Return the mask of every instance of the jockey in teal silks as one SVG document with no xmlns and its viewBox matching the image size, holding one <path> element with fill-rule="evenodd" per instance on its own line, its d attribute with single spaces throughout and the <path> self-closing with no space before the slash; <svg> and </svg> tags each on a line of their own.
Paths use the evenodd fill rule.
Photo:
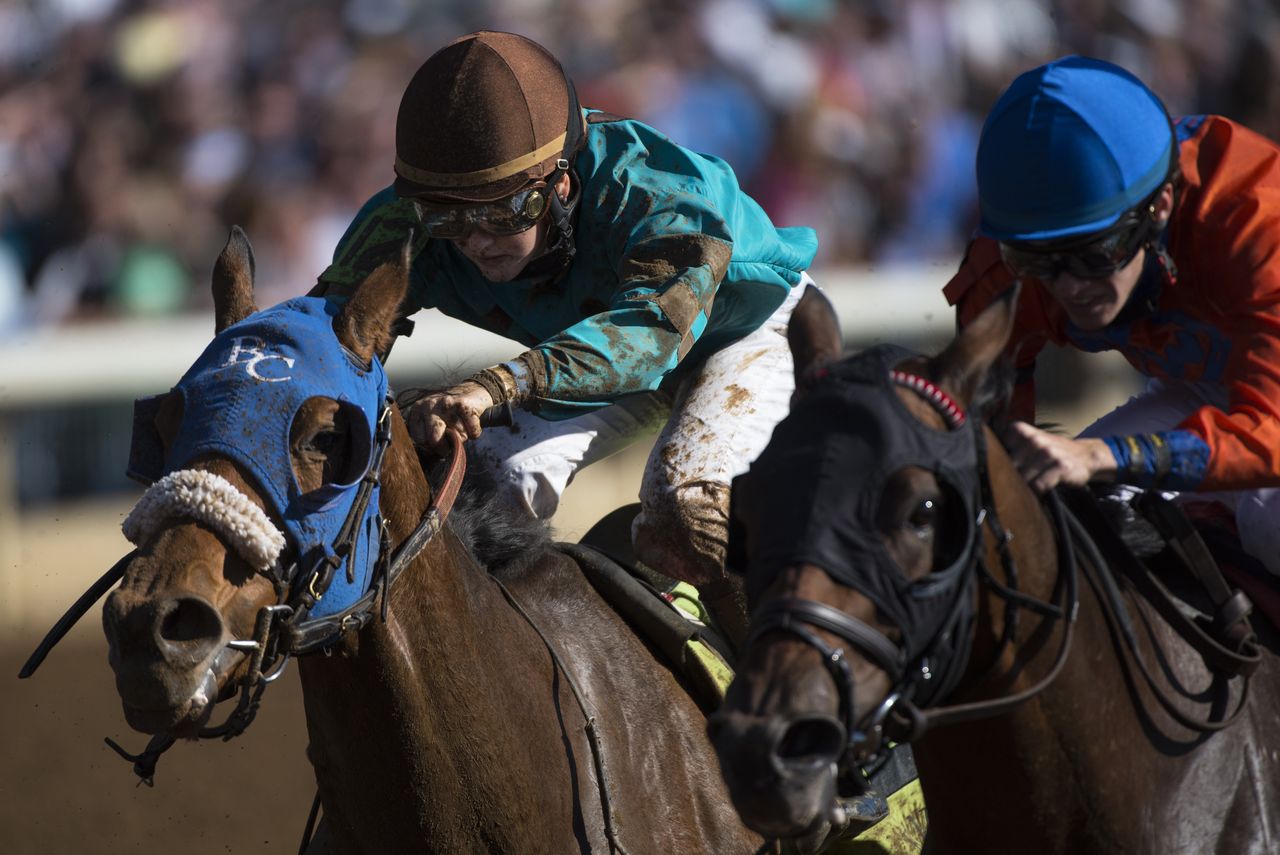
<svg viewBox="0 0 1280 855">
<path fill-rule="evenodd" d="M 685 149 L 641 122 L 583 109 L 559 63 L 542 47 L 517 35 L 482 31 L 457 40 L 427 59 L 406 88 L 397 119 L 395 183 L 370 199 L 350 226 L 314 292 L 341 300 L 375 266 L 394 257 L 413 234 L 409 313 L 428 306 L 521 343 L 526 349 L 446 390 L 423 397 L 408 411 L 409 428 L 417 442 L 437 449 L 450 432 L 475 442 L 480 457 L 493 465 L 513 504 L 540 518 L 550 517 L 576 471 L 659 429 L 640 489 L 641 512 L 631 530 L 637 557 L 657 570 L 696 585 L 731 636 L 746 626 L 741 594 L 724 572 L 729 483 L 761 450 L 788 407 L 793 377 L 786 336 L 790 313 L 811 280 L 805 273 L 818 248 L 813 229 L 776 227 L 723 161 Z M 515 429 L 481 431 L 480 414 L 496 404 L 514 405 Z"/>
</svg>

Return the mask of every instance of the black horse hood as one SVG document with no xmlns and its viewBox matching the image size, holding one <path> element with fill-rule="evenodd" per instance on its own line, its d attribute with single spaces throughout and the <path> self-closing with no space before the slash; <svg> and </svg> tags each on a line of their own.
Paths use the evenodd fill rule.
<svg viewBox="0 0 1280 855">
<path fill-rule="evenodd" d="M 922 653 L 932 631 L 950 608 L 976 533 L 975 519 L 978 502 L 977 457 L 972 420 L 953 430 L 939 430 L 922 424 L 900 401 L 891 380 L 890 370 L 916 354 L 899 347 L 879 346 L 831 366 L 777 427 L 768 448 L 734 484 L 730 560 L 735 568 L 766 584 L 785 567 L 800 563 L 813 564 L 871 599 L 885 618 L 902 629 L 904 653 L 909 661 Z M 875 516 L 887 478 L 909 464 L 927 469 L 962 503 L 968 526 L 955 561 L 918 581 L 908 580 L 884 548 Z"/>
</svg>

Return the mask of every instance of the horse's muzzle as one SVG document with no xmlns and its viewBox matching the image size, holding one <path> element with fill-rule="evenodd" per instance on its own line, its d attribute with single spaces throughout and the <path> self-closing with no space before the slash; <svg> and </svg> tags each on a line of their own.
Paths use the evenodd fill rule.
<svg viewBox="0 0 1280 855">
<path fill-rule="evenodd" d="M 844 727 L 832 716 L 813 714 L 791 717 L 759 716 L 723 709 L 712 717 L 708 726 L 732 800 L 747 826 L 768 837 L 791 838 L 807 835 L 839 818 L 836 797 L 837 764 L 846 744 Z"/>
<path fill-rule="evenodd" d="M 204 598 L 190 595 L 163 599 L 141 599 L 122 589 L 110 594 L 103 611 L 103 628 L 109 644 L 108 660 L 116 676 L 116 683 L 130 727 L 146 733 L 185 731 L 200 727 L 209 716 L 228 663 L 219 662 L 228 631 L 220 613 Z"/>
</svg>

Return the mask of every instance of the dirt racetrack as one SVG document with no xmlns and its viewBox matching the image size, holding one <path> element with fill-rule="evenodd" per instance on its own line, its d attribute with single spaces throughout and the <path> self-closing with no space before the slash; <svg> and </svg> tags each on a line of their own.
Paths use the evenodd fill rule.
<svg viewBox="0 0 1280 855">
<path fill-rule="evenodd" d="M 9 685 L 0 708 L 4 745 L 0 758 L 0 839 L 7 854 L 180 852 L 190 855 L 250 852 L 295 853 L 314 790 L 314 780 L 304 754 L 306 739 L 297 674 L 284 676 L 266 695 L 261 713 L 246 733 L 232 742 L 179 743 L 160 760 L 154 789 L 137 785 L 129 763 L 117 757 L 102 741 L 108 735 L 134 753 L 146 745 L 146 737 L 127 729 L 117 701 L 100 631 L 92 614 L 75 634 L 62 644 L 34 677 L 18 685 L 14 677 L 39 634 L 8 635 L 0 663 Z"/>
<path fill-rule="evenodd" d="M 30 679 L 19 681 L 16 676 L 27 656 L 66 607 L 128 548 L 118 529 L 133 500 L 127 497 L 111 502 L 44 510 L 19 517 L 16 528 L 0 524 L 0 612 L 0 740 L 0 852 L 10 855 L 161 853 L 211 855 L 296 852 L 315 788 L 311 769 L 305 758 L 306 736 L 299 679 L 293 667 L 266 692 L 259 715 L 245 734 L 231 741 L 180 742 L 159 760 L 154 789 L 139 785 L 130 765 L 102 742 L 107 735 L 135 754 L 145 747 L 147 738 L 127 728 L 117 699 L 100 624 L 101 606 L 95 606 Z M 557 519 L 557 533 L 566 539 L 580 535 L 591 522 L 613 508 L 634 500 L 644 453 L 631 449 L 584 472 L 567 494 Z"/>
</svg>

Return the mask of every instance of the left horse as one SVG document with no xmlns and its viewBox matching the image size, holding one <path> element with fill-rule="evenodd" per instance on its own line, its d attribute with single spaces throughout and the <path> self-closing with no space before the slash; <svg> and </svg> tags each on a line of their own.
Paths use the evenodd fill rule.
<svg viewBox="0 0 1280 855">
<path fill-rule="evenodd" d="M 554 547 L 543 528 L 504 517 L 489 503 L 445 517 L 455 476 L 434 491 L 387 388 L 377 354 L 385 352 L 408 281 L 408 255 L 375 270 L 342 308 L 305 296 L 259 313 L 253 302 L 251 249 L 235 228 L 213 271 L 217 336 L 154 415 L 168 474 L 151 487 L 126 524 L 138 547 L 103 612 L 110 659 L 128 723 L 165 739 L 206 735 L 245 725 L 267 681 L 290 653 L 326 652 L 299 658 L 310 747 L 324 818 L 308 852 L 758 852 L 763 840 L 743 825 L 730 802 L 705 731 L 704 713 L 678 679 L 603 601 L 569 556 Z M 243 699 L 227 727 L 208 727 L 216 702 L 238 695 Z"/>
</svg>

